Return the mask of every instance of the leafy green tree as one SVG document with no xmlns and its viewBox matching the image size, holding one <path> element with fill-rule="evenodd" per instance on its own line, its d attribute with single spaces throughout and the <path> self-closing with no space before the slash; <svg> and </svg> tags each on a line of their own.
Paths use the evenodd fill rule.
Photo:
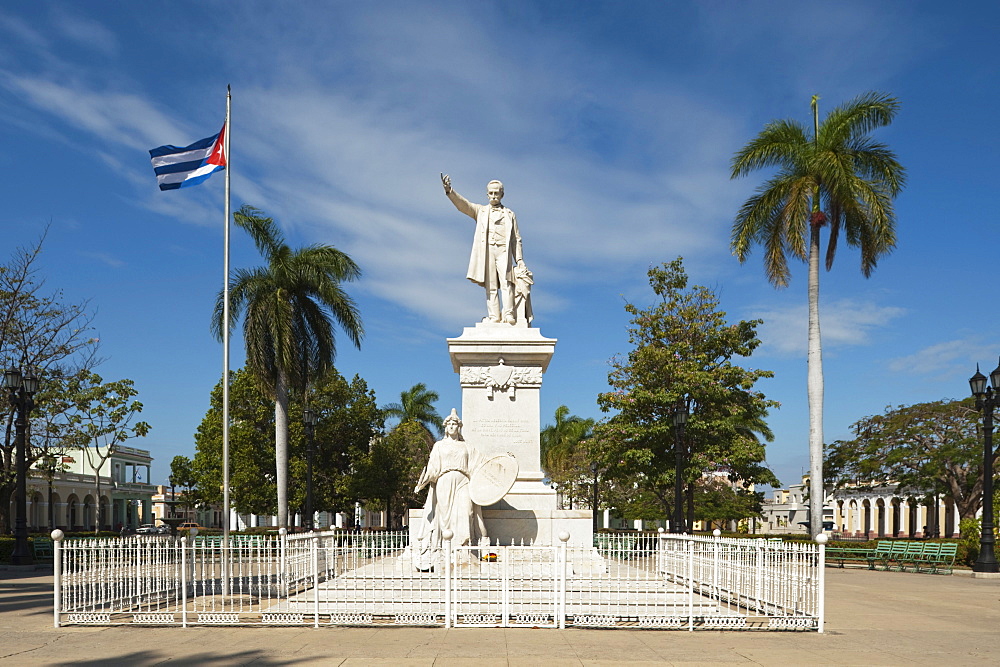
<svg viewBox="0 0 1000 667">
<path fill-rule="evenodd" d="M 171 460 L 170 469 L 170 481 L 172 486 L 178 486 L 183 488 L 183 505 L 186 509 L 190 509 L 200 504 L 200 499 L 197 492 L 197 480 L 193 469 L 192 460 L 187 457 L 181 455 L 177 455 Z"/>
<path fill-rule="evenodd" d="M 887 408 L 883 414 L 862 418 L 851 427 L 855 436 L 852 440 L 834 442 L 826 449 L 826 464 L 831 481 L 836 485 L 880 486 L 889 483 L 895 483 L 897 493 L 921 494 L 942 491 L 952 499 L 960 518 L 973 518 L 982 505 L 983 487 L 982 448 L 980 444 L 980 420 L 973 398 L 954 401 L 946 400 Z"/>
<path fill-rule="evenodd" d="M 189 488 L 194 486 L 195 482 L 191 459 L 181 455 L 177 455 L 171 460 L 170 469 L 170 478 L 175 485 Z"/>
<path fill-rule="evenodd" d="M 706 522 L 710 530 L 714 525 L 724 530 L 729 523 L 738 523 L 747 519 L 760 517 L 762 513 L 763 494 L 742 488 L 736 488 L 724 480 L 708 477 L 694 484 L 694 519 Z"/>
<path fill-rule="evenodd" d="M 753 388 L 759 379 L 773 376 L 769 371 L 744 368 L 733 360 L 749 357 L 759 344 L 755 329 L 760 321 L 743 321 L 729 325 L 713 291 L 703 286 L 689 287 L 681 259 L 648 270 L 650 284 L 660 301 L 646 310 L 630 303 L 625 308 L 632 315 L 629 339 L 634 347 L 625 358 L 615 357 L 609 379 L 612 390 L 600 395 L 597 403 L 612 416 L 596 426 L 591 452 L 611 487 L 608 493 L 626 514 L 642 508 L 652 510 L 656 498 L 656 513 L 635 518 L 658 519 L 670 516 L 673 503 L 676 446 L 673 416 L 679 401 L 689 402 L 691 413 L 681 445 L 687 454 L 685 485 L 692 485 L 706 472 L 722 471 L 746 483 L 778 484 L 777 480 L 764 463 L 765 452 L 762 440 L 772 438 L 765 421 L 769 408 L 778 405 Z"/>
<path fill-rule="evenodd" d="M 540 446 L 542 467 L 551 481 L 556 484 L 564 498 L 568 499 L 570 510 L 577 496 L 589 497 L 584 487 L 588 480 L 592 484 L 589 459 L 584 442 L 593 435 L 594 420 L 571 415 L 568 406 L 562 405 L 554 413 L 554 423 L 543 428 L 540 434 Z"/>
<path fill-rule="evenodd" d="M 315 431 L 314 506 L 325 510 L 351 512 L 354 502 L 368 497 L 359 492 L 357 479 L 359 462 L 365 460 L 370 448 L 382 433 L 384 416 L 377 404 L 375 395 L 362 378 L 356 375 L 349 381 L 333 369 L 308 391 L 308 406 L 316 412 L 318 421 Z M 300 468 L 304 470 L 306 458 L 304 438 L 298 437 L 294 454 Z M 304 476 L 299 476 L 297 485 L 299 502 L 304 502 Z M 300 419 L 295 432 L 301 433 Z"/>
<path fill-rule="evenodd" d="M 250 235 L 267 264 L 263 267 L 237 270 L 230 281 L 231 304 L 231 326 L 245 313 L 243 327 L 247 365 L 258 384 L 274 402 L 276 485 L 279 526 L 286 527 L 288 518 L 289 396 L 291 391 L 304 391 L 310 382 L 320 378 L 333 367 L 336 352 L 334 322 L 358 348 L 365 332 L 356 305 L 343 289 L 342 283 L 359 278 L 360 269 L 348 255 L 329 245 L 312 245 L 297 249 L 290 248 L 273 220 L 254 207 L 244 205 L 234 216 L 235 223 Z M 212 326 L 217 338 L 222 339 L 224 295 L 220 292 L 216 305 Z"/>
<path fill-rule="evenodd" d="M 143 408 L 142 403 L 133 399 L 137 394 L 133 381 L 126 379 L 105 383 L 97 373 L 82 373 L 69 381 L 69 394 L 72 398 L 72 410 L 69 416 L 72 439 L 82 452 L 95 476 L 95 496 L 98 500 L 98 510 L 95 514 L 95 533 L 104 525 L 99 501 L 101 484 L 100 472 L 107 461 L 125 441 L 146 435 L 150 429 L 149 423 L 136 420 Z"/>
<path fill-rule="evenodd" d="M 395 418 L 399 420 L 399 424 L 409 421 L 414 421 L 423 426 L 426 432 L 426 438 L 428 445 L 433 444 L 435 435 L 442 436 L 442 418 L 433 406 L 439 399 L 438 393 L 428 389 L 424 383 L 417 383 L 408 390 L 401 392 L 399 402 L 390 403 L 382 408 L 388 418 Z"/>
<path fill-rule="evenodd" d="M 369 452 L 360 460 L 356 482 L 359 496 L 368 499 L 373 508 L 386 510 L 387 528 L 392 529 L 399 525 L 398 517 L 406 508 L 419 506 L 419 500 L 414 490 L 423 466 L 427 458 L 425 440 L 426 431 L 420 423 L 413 420 L 405 420 L 386 435 L 373 440 Z"/>
<path fill-rule="evenodd" d="M 230 388 L 230 501 L 233 509 L 242 514 L 272 515 L 277 512 L 274 443 L 274 406 L 247 369 L 242 368 L 231 373 Z M 194 437 L 196 450 L 192 465 L 198 492 L 205 502 L 222 503 L 222 385 L 220 380 L 211 393 L 209 408 Z"/>
<path fill-rule="evenodd" d="M 382 414 L 377 406 L 374 394 L 357 375 L 349 382 L 333 369 L 310 388 L 307 398 L 310 407 L 316 414 L 314 472 L 314 506 L 317 510 L 346 511 L 359 499 L 354 478 L 356 464 L 367 454 L 370 442 L 382 430 Z M 274 405 L 246 368 L 233 371 L 230 392 L 230 448 L 231 470 L 230 480 L 231 502 L 237 513 L 270 515 L 276 512 L 274 433 Z M 222 387 L 220 381 L 211 394 L 210 406 L 195 435 L 196 453 L 192 466 L 197 483 L 197 496 L 207 502 L 222 502 Z M 289 430 L 290 458 L 289 502 L 292 507 L 303 507 L 305 502 L 306 442 L 302 422 L 299 418 L 291 421 Z M 302 416 L 304 407 L 298 399 L 290 402 L 289 414 Z"/>
<path fill-rule="evenodd" d="M 817 96 L 812 99 L 813 129 L 811 138 L 806 127 L 794 120 L 772 121 L 733 157 L 731 176 L 735 179 L 765 168 L 777 171 L 743 204 L 732 226 L 732 251 L 744 263 L 755 245 L 764 247 L 764 269 L 769 281 L 777 287 L 787 286 L 790 277 L 787 261 L 789 255 L 808 262 L 808 394 L 810 429 L 810 498 L 810 519 L 812 527 L 822 525 L 823 389 L 822 352 L 819 313 L 819 269 L 822 227 L 829 226 L 825 261 L 828 271 L 832 266 L 842 228 L 847 244 L 860 249 L 862 275 L 869 277 L 881 257 L 892 251 L 896 244 L 896 223 L 893 201 L 904 185 L 905 173 L 892 151 L 869 136 L 874 129 L 890 125 L 898 109 L 898 100 L 882 93 L 868 92 L 831 111 L 820 125 Z"/>
</svg>

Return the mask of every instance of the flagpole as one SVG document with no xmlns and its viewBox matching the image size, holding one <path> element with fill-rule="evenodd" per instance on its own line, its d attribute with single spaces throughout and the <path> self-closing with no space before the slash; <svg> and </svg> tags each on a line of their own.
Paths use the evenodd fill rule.
<svg viewBox="0 0 1000 667">
<path fill-rule="evenodd" d="M 229 286 L 230 270 L 229 264 L 230 256 L 230 190 L 231 168 L 230 142 L 231 138 L 231 87 L 227 84 L 226 119 L 226 131 L 224 140 L 226 165 L 225 172 L 225 193 L 224 258 L 224 272 L 223 339 L 223 499 L 224 508 L 223 527 L 223 544 L 228 546 L 230 533 L 230 493 L 229 436 L 230 418 L 229 414 L 230 366 L 230 294 Z"/>
</svg>

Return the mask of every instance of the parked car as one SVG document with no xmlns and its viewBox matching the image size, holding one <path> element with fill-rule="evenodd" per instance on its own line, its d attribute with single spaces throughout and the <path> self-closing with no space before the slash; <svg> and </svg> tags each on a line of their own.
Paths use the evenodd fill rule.
<svg viewBox="0 0 1000 667">
<path fill-rule="evenodd" d="M 143 524 L 137 529 L 136 529 L 135 533 L 140 535 L 159 534 L 159 527 L 154 524 Z"/>
<path fill-rule="evenodd" d="M 197 529 L 198 533 L 205 529 L 196 522 L 185 522 L 178 527 L 178 531 L 189 531 L 192 529 Z"/>
<path fill-rule="evenodd" d="M 167 524 L 160 524 L 157 528 L 157 534 L 169 535 L 171 532 L 171 527 Z"/>
</svg>

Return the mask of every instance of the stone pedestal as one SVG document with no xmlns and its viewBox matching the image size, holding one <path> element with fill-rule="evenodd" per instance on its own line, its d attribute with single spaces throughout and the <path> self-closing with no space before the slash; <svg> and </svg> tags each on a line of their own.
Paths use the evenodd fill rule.
<svg viewBox="0 0 1000 667">
<path fill-rule="evenodd" d="M 511 453 L 518 462 L 519 471 L 513 489 L 499 502 L 482 510 L 490 538 L 505 543 L 522 541 L 553 545 L 562 530 L 570 532 L 572 544 L 592 544 L 592 516 L 589 510 L 556 510 L 556 492 L 544 484 L 540 461 L 540 393 L 543 377 L 555 350 L 556 339 L 544 338 L 537 328 L 480 322 L 474 327 L 466 327 L 460 337 L 447 339 L 453 369 L 459 374 L 462 388 L 462 404 L 463 436 L 487 457 L 497 453 Z"/>
</svg>

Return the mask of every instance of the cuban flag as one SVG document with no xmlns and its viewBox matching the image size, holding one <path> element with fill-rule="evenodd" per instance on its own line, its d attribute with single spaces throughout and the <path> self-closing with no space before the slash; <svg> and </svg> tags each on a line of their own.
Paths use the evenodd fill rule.
<svg viewBox="0 0 1000 667">
<path fill-rule="evenodd" d="M 151 160 L 160 190 L 171 190 L 199 184 L 215 172 L 227 168 L 227 157 L 225 153 L 225 143 L 226 125 L 221 131 L 216 135 L 203 139 L 185 147 L 167 145 L 149 150 Z"/>
</svg>

